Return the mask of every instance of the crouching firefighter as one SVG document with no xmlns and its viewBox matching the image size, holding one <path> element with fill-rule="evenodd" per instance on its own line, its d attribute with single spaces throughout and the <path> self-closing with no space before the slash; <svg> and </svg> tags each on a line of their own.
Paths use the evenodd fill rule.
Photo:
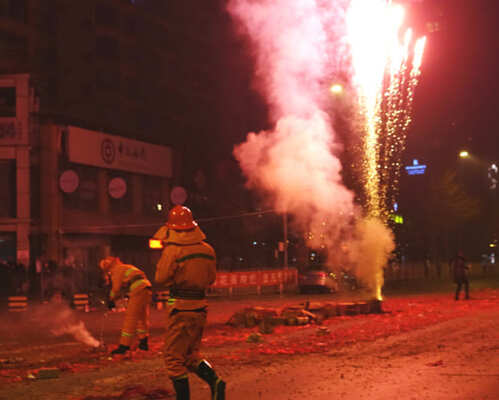
<svg viewBox="0 0 499 400">
<path fill-rule="evenodd" d="M 117 257 L 106 257 L 100 261 L 100 267 L 104 274 L 108 274 L 112 287 L 109 296 L 108 305 L 109 309 L 114 308 L 114 301 L 123 290 L 127 292 L 129 299 L 122 328 L 119 347 L 112 351 L 111 354 L 123 354 L 130 350 L 130 348 L 136 334 L 139 340 L 138 348 L 145 351 L 148 351 L 149 320 L 150 306 L 152 295 L 151 284 L 142 270 L 132 265 L 125 264 Z"/>
<path fill-rule="evenodd" d="M 199 350 L 207 317 L 207 301 L 205 297 L 205 290 L 215 281 L 216 273 L 216 257 L 214 249 L 203 240 L 207 238 L 193 218 L 191 211 L 186 207 L 176 205 L 169 213 L 167 223 L 156 233 L 155 238 L 163 240 L 164 248 L 156 269 L 155 282 L 170 289 L 170 295 L 166 308 L 166 331 L 164 345 L 164 355 L 167 372 L 172 381 L 176 394 L 176 400 L 190 400 L 190 394 L 188 372 L 193 372 L 210 385 L 213 400 L 224 400 L 226 383 L 218 377 L 211 365 L 201 357 Z"/>
</svg>

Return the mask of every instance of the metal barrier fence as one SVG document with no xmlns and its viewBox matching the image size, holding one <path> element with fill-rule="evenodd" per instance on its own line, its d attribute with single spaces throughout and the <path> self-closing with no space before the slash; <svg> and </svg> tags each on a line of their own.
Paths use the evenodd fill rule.
<svg viewBox="0 0 499 400">
<path fill-rule="evenodd" d="M 75 309 L 88 312 L 89 310 L 89 299 L 88 294 L 84 294 L 80 293 L 81 294 L 74 294 L 73 297 L 73 305 Z"/>
<path fill-rule="evenodd" d="M 28 306 L 28 300 L 26 296 L 11 296 L 9 297 L 8 298 L 8 311 L 11 312 L 19 312 L 26 311 Z"/>
</svg>

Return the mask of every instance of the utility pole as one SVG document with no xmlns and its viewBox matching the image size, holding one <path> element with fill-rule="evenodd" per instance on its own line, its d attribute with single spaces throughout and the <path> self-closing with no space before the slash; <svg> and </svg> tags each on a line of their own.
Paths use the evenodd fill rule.
<svg viewBox="0 0 499 400">
<path fill-rule="evenodd" d="M 287 216 L 287 212 L 284 212 L 283 217 L 283 229 L 284 253 L 283 266 L 284 268 L 288 268 L 288 231 Z"/>
</svg>

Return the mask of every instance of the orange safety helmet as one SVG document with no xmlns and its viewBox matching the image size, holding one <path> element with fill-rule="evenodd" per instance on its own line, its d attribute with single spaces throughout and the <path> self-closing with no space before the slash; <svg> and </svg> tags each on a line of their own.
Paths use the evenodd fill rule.
<svg viewBox="0 0 499 400">
<path fill-rule="evenodd" d="M 177 205 L 170 210 L 166 224 L 167 228 L 174 230 L 189 230 L 194 228 L 199 225 L 194 221 L 192 213 L 190 209 L 184 206 Z"/>
<path fill-rule="evenodd" d="M 103 271 L 108 271 L 114 263 L 118 261 L 120 259 L 117 257 L 108 256 L 100 261 L 99 266 Z"/>
</svg>

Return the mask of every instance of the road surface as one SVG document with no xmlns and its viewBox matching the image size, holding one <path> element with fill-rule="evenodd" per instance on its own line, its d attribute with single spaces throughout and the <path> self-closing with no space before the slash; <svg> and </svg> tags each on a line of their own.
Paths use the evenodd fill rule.
<svg viewBox="0 0 499 400">
<path fill-rule="evenodd" d="M 321 325 L 279 326 L 271 334 L 263 335 L 261 343 L 249 343 L 246 339 L 259 328 L 234 328 L 224 324 L 232 313 L 249 305 L 278 308 L 287 305 L 297 305 L 307 300 L 317 303 L 335 300 L 332 296 L 298 296 L 211 300 L 209 322 L 203 342 L 205 354 L 228 384 L 227 399 L 340 399 L 351 400 L 366 399 L 499 400 L 499 290 L 485 289 L 474 292 L 470 301 L 454 301 L 450 293 L 399 296 L 385 299 L 382 314 L 332 317 L 326 320 Z M 69 334 L 55 335 L 52 330 L 69 322 L 83 325 L 96 340 L 104 339 L 107 351 L 113 348 L 117 339 L 123 313 L 113 313 L 105 317 L 102 311 L 86 313 L 61 312 L 59 307 L 33 311 L 21 316 L 4 315 L 0 333 L 0 399 L 70 399 L 75 400 L 122 399 L 174 399 L 172 387 L 164 371 L 161 355 L 162 311 L 154 311 L 152 317 L 151 351 L 145 353 L 138 350 L 127 356 L 110 358 L 107 352 L 82 344 Z M 196 377 L 191 376 L 191 399 L 209 399 L 208 387 Z M 58 377 L 50 379 L 32 379 L 41 368 L 56 368 Z"/>
</svg>

